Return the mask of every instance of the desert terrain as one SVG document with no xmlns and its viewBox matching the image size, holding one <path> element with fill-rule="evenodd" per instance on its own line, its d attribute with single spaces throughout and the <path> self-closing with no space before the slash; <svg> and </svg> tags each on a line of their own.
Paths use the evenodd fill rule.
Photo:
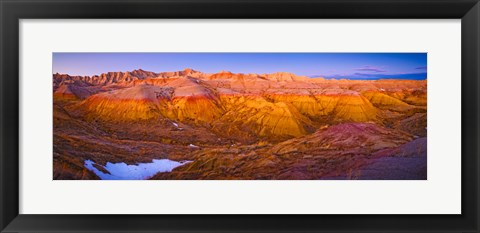
<svg viewBox="0 0 480 233">
<path fill-rule="evenodd" d="M 67 74 L 53 74 L 53 179 L 128 179 L 129 177 L 117 177 L 117 173 L 138 173 L 137 168 L 150 171 L 130 179 L 177 180 L 304 180 L 317 179 L 418 180 L 427 179 L 427 80 L 408 80 L 392 79 L 370 80 L 342 80 L 306 77 L 284 72 L 268 74 L 245 74 L 228 72 L 206 73 L 187 68 L 183 71 L 154 73 L 140 69 L 128 72 L 110 72 L 92 76 L 71 76 Z M 152 172 L 152 161 L 167 167 Z"/>
</svg>

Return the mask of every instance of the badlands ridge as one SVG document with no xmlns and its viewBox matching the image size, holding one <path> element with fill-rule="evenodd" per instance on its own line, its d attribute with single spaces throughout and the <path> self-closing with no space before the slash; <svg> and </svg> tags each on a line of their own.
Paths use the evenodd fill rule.
<svg viewBox="0 0 480 233">
<path fill-rule="evenodd" d="M 128 164 L 151 161 L 155 159 L 187 160 L 191 162 L 170 172 L 158 173 L 151 179 L 390 179 L 426 179 L 427 91 L 427 81 L 401 80 L 328 80 L 321 78 L 311 78 L 283 72 L 268 74 L 241 74 L 225 71 L 209 74 L 190 69 L 174 72 L 155 73 L 139 69 L 129 72 L 110 72 L 95 76 L 72 76 L 65 74 L 53 74 L 54 120 L 54 179 L 99 179 L 96 175 L 84 166 L 84 160 L 94 160 L 99 170 L 108 162 L 124 162 Z M 395 169 L 394 176 L 385 175 L 386 170 Z"/>
</svg>

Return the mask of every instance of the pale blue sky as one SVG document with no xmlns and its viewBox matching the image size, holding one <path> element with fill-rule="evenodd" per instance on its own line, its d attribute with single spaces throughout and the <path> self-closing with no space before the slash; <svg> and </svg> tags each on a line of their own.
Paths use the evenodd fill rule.
<svg viewBox="0 0 480 233">
<path fill-rule="evenodd" d="M 237 73 L 259 73 L 289 72 L 299 75 L 303 75 L 312 77 L 321 76 L 329 78 L 372 79 L 384 78 L 425 79 L 427 75 L 427 53 L 422 53 L 53 53 L 53 73 L 64 73 L 72 75 L 96 75 L 112 71 L 130 71 L 136 69 L 141 69 L 154 72 L 175 71 L 190 68 L 207 73 L 213 73 L 225 70 Z"/>
</svg>

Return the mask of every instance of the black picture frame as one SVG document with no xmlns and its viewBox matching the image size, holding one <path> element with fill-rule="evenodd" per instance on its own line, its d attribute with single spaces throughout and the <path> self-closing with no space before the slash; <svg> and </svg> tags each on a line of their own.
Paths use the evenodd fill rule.
<svg viewBox="0 0 480 233">
<path fill-rule="evenodd" d="M 478 0 L 281 0 L 143 0 L 139 1 L 131 0 L 0 0 L 1 29 L 0 84 L 1 91 L 0 100 L 0 188 L 0 232 L 479 232 L 479 129 L 479 106 L 480 6 Z M 55 19 L 88 18 L 92 19 L 143 18 L 279 18 L 367 18 L 374 19 L 395 18 L 432 19 L 455 18 L 461 19 L 462 81 L 461 88 L 462 144 L 462 195 L 462 215 L 31 215 L 19 214 L 19 19 Z"/>
</svg>

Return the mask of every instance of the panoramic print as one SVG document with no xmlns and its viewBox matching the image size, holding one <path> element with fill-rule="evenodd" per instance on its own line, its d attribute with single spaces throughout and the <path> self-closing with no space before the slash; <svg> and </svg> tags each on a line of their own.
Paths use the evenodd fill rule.
<svg viewBox="0 0 480 233">
<path fill-rule="evenodd" d="M 53 53 L 53 179 L 58 180 L 427 180 L 427 53 Z"/>
</svg>

